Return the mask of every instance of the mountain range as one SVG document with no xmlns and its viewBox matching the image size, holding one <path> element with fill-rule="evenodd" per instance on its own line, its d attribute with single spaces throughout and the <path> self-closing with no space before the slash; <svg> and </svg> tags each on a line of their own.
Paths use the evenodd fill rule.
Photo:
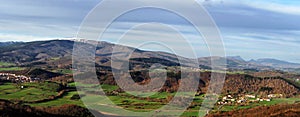
<svg viewBox="0 0 300 117">
<path fill-rule="evenodd" d="M 251 60 L 248 62 L 252 63 L 261 64 L 267 66 L 271 66 L 277 68 L 284 68 L 282 69 L 287 68 L 300 68 L 300 64 L 298 63 L 293 63 L 281 60 L 274 59 L 268 58 L 262 58 L 264 59 Z"/>
<path fill-rule="evenodd" d="M 71 58 L 73 49 L 74 41 L 68 40 L 51 40 L 49 41 L 21 42 L 4 42 L 0 43 L 0 61 L 5 62 L 10 62 L 15 63 L 19 65 L 26 65 L 49 64 L 60 64 L 65 67 L 71 67 Z M 110 67 L 111 59 L 111 55 L 113 54 L 117 56 L 120 55 L 120 56 L 124 54 L 122 51 L 133 51 L 130 61 L 133 67 L 148 67 L 155 63 L 159 63 L 166 66 L 180 66 L 179 60 L 187 66 L 191 65 L 196 63 L 191 63 L 192 59 L 187 58 L 164 52 L 150 51 L 146 51 L 126 46 L 113 44 L 107 42 L 103 42 L 89 41 L 98 44 L 96 51 L 96 62 L 98 65 Z M 267 58 L 247 61 L 239 56 L 234 56 L 222 57 L 214 56 L 212 57 L 204 57 L 198 58 L 200 68 L 207 69 L 211 69 L 211 61 L 217 62 L 220 61 L 227 61 L 226 67 L 230 70 L 281 70 L 296 71 L 300 68 L 300 64 L 288 62 L 280 60 Z M 113 48 L 119 48 L 121 51 L 117 51 L 113 53 Z"/>
<path fill-rule="evenodd" d="M 0 42 L 0 47 L 4 46 L 8 46 L 13 44 L 24 43 L 22 42 L 17 42 L 11 41 L 9 42 Z"/>
</svg>

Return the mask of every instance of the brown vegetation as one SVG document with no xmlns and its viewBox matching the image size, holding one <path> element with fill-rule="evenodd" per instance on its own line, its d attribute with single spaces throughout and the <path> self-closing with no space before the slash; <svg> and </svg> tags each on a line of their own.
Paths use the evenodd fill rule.
<svg viewBox="0 0 300 117">
<path fill-rule="evenodd" d="M 252 76 L 248 75 L 227 75 L 223 90 L 224 93 L 229 93 L 227 92 L 234 93 L 244 94 L 247 93 L 256 93 L 261 95 L 274 94 L 282 94 L 286 97 L 290 97 L 300 93 L 300 91 L 296 87 L 291 84 L 290 84 L 283 79 L 279 77 L 269 78 L 256 78 Z"/>
<path fill-rule="evenodd" d="M 60 107 L 52 107 L 40 108 L 36 108 L 24 105 L 18 104 L 13 103 L 5 100 L 0 100 L 0 116 L 3 117 L 17 117 L 15 116 L 22 117 L 55 117 L 94 117 L 90 112 L 88 109 L 78 106 L 74 105 L 64 105 Z M 96 113 L 96 114 L 101 115 L 100 113 Z"/>
<path fill-rule="evenodd" d="M 300 103 L 296 103 L 298 104 L 284 105 L 279 105 L 269 106 L 255 107 L 255 108 L 239 110 L 227 112 L 222 112 L 214 114 L 211 114 L 206 117 L 210 117 L 247 117 L 299 117 L 300 115 Z"/>
<path fill-rule="evenodd" d="M 254 77 L 250 75 L 242 74 L 227 74 L 226 77 L 222 93 L 225 94 L 229 93 L 232 94 L 245 94 L 252 93 L 264 96 L 264 95 L 273 94 L 283 94 L 284 97 L 291 97 L 296 95 L 300 93 L 300 90 L 294 85 L 288 82 L 283 78 L 279 77 L 274 77 L 266 78 Z M 180 72 L 176 73 L 168 73 L 168 77 L 163 88 L 160 89 L 161 92 L 176 92 L 180 84 L 181 76 Z M 199 93 L 205 93 L 207 90 L 210 82 L 211 76 L 211 72 L 202 72 L 200 75 L 199 85 L 198 89 Z M 146 84 L 151 80 L 147 74 L 147 70 L 142 72 L 132 72 L 131 75 L 132 76 L 134 81 L 141 84 Z M 107 72 L 98 73 L 98 77 L 101 84 L 117 85 L 116 84 L 116 83 L 111 72 L 107 71 Z M 218 73 L 216 74 L 220 74 L 222 73 Z M 89 80 L 85 80 L 86 82 Z"/>
</svg>

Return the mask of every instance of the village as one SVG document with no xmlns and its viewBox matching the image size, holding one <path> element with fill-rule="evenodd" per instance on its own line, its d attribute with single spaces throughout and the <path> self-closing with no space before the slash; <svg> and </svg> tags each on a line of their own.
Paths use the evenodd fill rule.
<svg viewBox="0 0 300 117">
<path fill-rule="evenodd" d="M 22 75 L 20 75 L 9 73 L 0 73 L 0 80 L 5 80 L 13 82 L 19 82 L 23 83 L 28 82 L 38 82 L 42 79 L 40 78 L 33 78 Z"/>
<path fill-rule="evenodd" d="M 264 101 L 269 102 L 274 98 L 281 98 L 284 96 L 281 94 L 268 94 L 267 96 L 263 97 L 262 97 L 255 95 L 246 94 L 246 95 L 235 96 L 229 95 L 224 96 L 216 103 L 219 105 L 242 105 L 250 103 L 258 102 L 262 102 Z"/>
</svg>

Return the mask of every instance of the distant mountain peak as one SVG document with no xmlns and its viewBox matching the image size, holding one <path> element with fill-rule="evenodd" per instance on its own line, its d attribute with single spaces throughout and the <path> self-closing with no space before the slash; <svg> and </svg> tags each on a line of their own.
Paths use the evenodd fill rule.
<svg viewBox="0 0 300 117">
<path fill-rule="evenodd" d="M 72 56 L 72 51 L 74 47 L 74 41 L 68 40 L 50 40 L 48 41 L 39 41 L 22 43 L 13 45 L 9 47 L 0 47 L 0 60 L 3 61 L 18 63 L 29 63 L 45 61 L 52 58 L 63 57 L 67 57 Z M 130 47 L 125 45 L 121 45 L 103 41 L 83 40 L 78 40 L 84 44 L 97 44 L 96 53 L 97 59 L 102 66 L 109 66 L 110 64 L 109 60 L 113 53 L 116 56 L 123 56 L 128 54 L 123 52 L 129 52 L 133 51 L 130 57 L 133 58 L 144 58 L 135 60 L 136 64 L 142 63 L 139 61 L 158 62 L 163 63 L 169 65 L 174 65 L 176 66 L 179 61 L 177 60 L 183 60 L 186 66 L 192 66 L 196 64 L 192 62 L 191 63 L 191 59 L 164 52 L 146 51 L 140 50 L 137 48 Z M 198 64 L 208 69 L 211 66 L 212 62 L 217 63 L 222 63 L 226 60 L 226 65 L 225 63 L 219 66 L 225 66 L 229 69 L 234 70 L 255 69 L 259 70 L 278 69 L 282 70 L 286 68 L 300 68 L 300 64 L 288 62 L 280 60 L 269 58 L 264 58 L 255 60 L 253 59 L 249 61 L 244 60 L 241 56 L 229 56 L 225 57 L 215 56 L 211 56 L 205 57 L 198 58 Z"/>
<path fill-rule="evenodd" d="M 286 62 L 288 61 L 281 60 L 270 58 L 263 58 L 259 59 L 250 61 L 258 64 L 261 64 L 266 66 L 270 66 L 276 68 L 300 68 L 300 64 L 298 63 Z"/>
<path fill-rule="evenodd" d="M 227 58 L 232 59 L 238 60 L 241 61 L 246 61 L 240 56 L 227 56 Z"/>
<path fill-rule="evenodd" d="M 0 42 L 0 47 L 8 46 L 11 45 L 20 43 L 24 43 L 24 42 L 10 41 L 6 42 Z"/>
</svg>

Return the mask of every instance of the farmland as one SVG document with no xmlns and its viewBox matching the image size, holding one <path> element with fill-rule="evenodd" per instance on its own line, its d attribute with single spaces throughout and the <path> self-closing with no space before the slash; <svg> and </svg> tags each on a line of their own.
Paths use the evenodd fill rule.
<svg viewBox="0 0 300 117">
<path fill-rule="evenodd" d="M 214 112 L 219 111 L 223 112 L 236 110 L 247 109 L 252 108 L 260 106 L 270 106 L 278 104 L 291 104 L 298 103 L 300 100 L 300 99 L 295 97 L 293 98 L 280 98 L 274 99 L 269 102 L 265 102 L 267 101 L 256 103 L 252 103 L 248 105 L 239 105 L 227 106 L 229 105 L 224 106 L 221 108 L 219 109 L 221 110 L 217 110 L 217 107 L 216 110 L 213 111 L 216 111 Z"/>
<path fill-rule="evenodd" d="M 95 106 L 92 108 L 96 109 L 99 108 L 106 113 L 111 113 L 117 109 L 121 107 L 127 110 L 138 112 L 148 112 L 160 108 L 168 103 L 168 98 L 173 96 L 177 93 L 168 93 L 166 92 L 156 93 L 148 98 L 144 98 L 136 97 L 126 93 L 120 93 L 112 95 L 111 94 L 105 95 L 99 95 L 91 93 L 84 94 L 83 92 L 71 91 L 65 92 L 62 97 L 55 99 L 41 102 L 31 103 L 37 100 L 46 99 L 52 96 L 58 95 L 59 84 L 54 82 L 44 82 L 42 83 L 25 83 L 21 85 L 24 86 L 24 89 L 19 88 L 18 86 L 12 83 L 5 83 L 0 86 L 0 99 L 3 99 L 13 101 L 24 101 L 24 104 L 29 105 L 33 107 L 54 107 L 61 106 L 65 104 L 70 104 L 85 107 L 83 103 L 80 99 L 71 99 L 77 95 L 82 95 L 81 99 L 85 100 L 86 104 Z M 274 99 L 270 102 L 266 102 L 252 103 L 248 105 L 233 105 L 235 106 L 225 105 L 220 108 L 217 105 L 214 107 L 212 112 L 222 112 L 251 108 L 259 106 L 267 106 L 286 103 L 291 104 L 295 103 L 300 101 L 300 99 L 295 97 L 296 98 L 280 98 Z M 182 116 L 197 116 L 202 102 L 205 96 L 200 94 L 199 96 L 195 96 L 194 100 L 188 109 L 184 112 Z M 96 88 L 92 89 L 89 87 L 94 87 L 98 85 L 94 84 L 82 84 L 73 82 L 68 84 L 69 87 L 73 87 L 76 85 L 84 86 L 91 91 L 96 91 L 100 85 Z M 112 92 L 118 89 L 118 86 L 108 85 L 102 85 L 103 90 L 107 93 Z M 109 100 L 113 102 L 112 104 L 108 104 Z"/>
<path fill-rule="evenodd" d="M 4 68 L 0 68 L 0 71 L 20 71 L 25 69 L 26 68 L 18 67 L 6 67 Z"/>
<path fill-rule="evenodd" d="M 19 85 L 14 84 L 10 83 L 6 83 L 2 85 L 0 85 L 0 91 L 1 89 L 0 95 L 1 95 L 0 99 L 3 99 L 13 101 L 22 101 L 29 102 L 44 99 L 48 98 L 48 97 L 57 95 L 57 92 L 56 92 L 59 87 L 59 85 L 54 83 L 47 83 L 49 82 L 41 84 L 39 83 L 26 83 L 22 84 L 22 86 L 25 88 L 20 88 L 21 85 Z"/>
<path fill-rule="evenodd" d="M 108 73 L 99 78 L 101 81 L 106 82 L 106 84 L 102 83 L 101 85 L 94 83 L 75 82 L 65 79 L 64 81 L 64 75 L 68 76 L 72 73 L 71 70 L 65 69 L 57 69 L 56 71 L 52 71 L 53 73 L 58 72 L 62 74 L 60 81 L 51 79 L 34 82 L 19 82 L 19 83 L 8 81 L 0 83 L 0 99 L 2 99 L 38 108 L 57 107 L 63 106 L 67 104 L 70 105 L 75 105 L 81 107 L 86 108 L 86 105 L 95 110 L 101 111 L 102 113 L 111 114 L 118 112 L 125 114 L 120 109 L 136 112 L 148 112 L 155 111 L 168 104 L 176 94 L 182 94 L 186 96 L 195 94 L 191 92 L 169 92 L 165 90 L 161 90 L 157 92 L 146 92 L 136 95 L 130 95 L 133 94 L 137 94 L 137 92 L 125 92 L 116 85 L 109 85 L 114 84 L 112 78 Z M 280 104 L 293 104 L 299 102 L 300 100 L 295 94 L 295 96 L 275 98 L 270 101 L 266 101 L 238 104 L 226 104 L 222 105 L 216 104 L 210 113 L 226 112 L 252 108 L 263 106 L 268 106 Z M 182 116 L 197 116 L 204 100 L 206 96 L 204 93 L 199 93 L 194 97 L 193 101 L 185 111 Z M 247 80 L 251 80 L 258 84 L 263 81 L 263 79 L 251 77 L 239 72 L 230 72 L 230 78 L 227 78 L 226 83 L 232 83 L 237 86 L 236 81 L 248 83 Z M 264 79 L 270 83 L 279 84 L 288 87 L 294 87 L 291 85 L 278 78 L 273 79 Z M 236 91 L 235 87 L 231 88 L 225 84 L 225 89 L 228 89 L 227 93 L 231 93 L 236 96 L 240 95 L 244 95 L 243 92 Z M 257 87 L 247 89 L 251 92 L 254 88 L 259 89 L 264 88 L 264 86 L 256 85 Z M 176 108 L 170 112 L 175 114 L 181 110 Z M 277 89 L 284 94 L 293 94 L 289 92 L 284 93 L 286 90 Z M 202 72 L 203 77 L 210 74 L 208 72 Z M 46 70 L 37 70 L 39 74 L 40 72 L 45 73 Z M 224 95 L 226 94 L 220 94 L 219 101 Z M 99 92 L 101 87 L 105 93 Z M 262 95 L 269 93 L 267 92 L 263 92 Z M 172 74 L 175 76 L 179 74 Z M 137 73 L 136 71 L 131 74 Z M 244 85 L 239 86 L 243 87 Z"/>
<path fill-rule="evenodd" d="M 195 95 L 193 92 L 177 92 L 178 85 L 180 81 L 180 73 L 172 71 L 172 68 L 176 69 L 178 67 L 171 67 L 167 73 L 168 77 L 165 85 L 158 91 L 152 91 L 140 93 L 135 91 L 129 92 L 125 92 L 116 85 L 111 71 L 104 69 L 97 73 L 100 85 L 95 83 L 86 83 L 88 80 L 84 82 L 74 82 L 73 73 L 69 65 L 60 65 L 60 67 L 52 66 L 39 68 L 39 66 L 25 68 L 19 67 L 13 64 L 2 62 L 1 64 L 0 71 L 16 72 L 16 76 L 24 73 L 24 75 L 33 78 L 39 78 L 42 80 L 24 82 L 6 81 L 6 77 L 3 78 L 4 82 L 0 82 L 0 99 L 7 100 L 17 104 L 28 105 L 34 108 L 44 108 L 55 107 L 59 108 L 68 105 L 75 105 L 84 108 L 88 107 L 109 115 L 113 115 L 117 112 L 125 114 L 121 109 L 134 112 L 154 112 L 168 104 L 176 94 L 191 95 Z M 223 91 L 219 98 L 219 102 L 224 95 L 231 94 L 236 96 L 240 96 L 249 93 L 256 95 L 279 94 L 285 94 L 286 97 L 274 98 L 272 100 L 268 101 L 238 104 L 215 104 L 210 113 L 221 113 L 254 108 L 264 106 L 269 106 L 281 104 L 291 104 L 298 103 L 300 100 L 297 96 L 299 93 L 299 81 L 292 78 L 280 78 L 282 77 L 266 78 L 254 77 L 249 75 L 243 71 L 231 71 L 226 73 L 226 79 Z M 212 72 L 219 74 L 224 74 L 225 72 L 219 71 L 207 70 L 191 69 L 192 73 L 199 72 L 202 78 L 199 83 L 199 90 L 191 103 L 187 109 L 176 109 L 167 111 L 167 113 L 177 114 L 181 110 L 185 110 L 182 116 L 198 116 L 199 111 L 206 96 L 205 94 L 209 78 Z M 137 71 L 132 70 L 131 74 L 136 81 L 141 82 L 146 82 L 150 81 L 148 76 L 147 70 Z M 61 59 L 50 59 L 55 63 Z M 101 87 L 104 92 L 98 92 Z M 130 95 L 138 93 L 138 95 Z M 156 113 L 164 113 L 159 111 Z"/>
<path fill-rule="evenodd" d="M 0 62 L 0 67 L 15 66 L 14 65 L 16 64 L 12 63 L 4 62 Z"/>
<path fill-rule="evenodd" d="M 12 63 L 4 62 L 0 62 L 0 71 L 20 71 L 26 69 L 22 67 L 17 67 L 16 64 Z"/>
</svg>

